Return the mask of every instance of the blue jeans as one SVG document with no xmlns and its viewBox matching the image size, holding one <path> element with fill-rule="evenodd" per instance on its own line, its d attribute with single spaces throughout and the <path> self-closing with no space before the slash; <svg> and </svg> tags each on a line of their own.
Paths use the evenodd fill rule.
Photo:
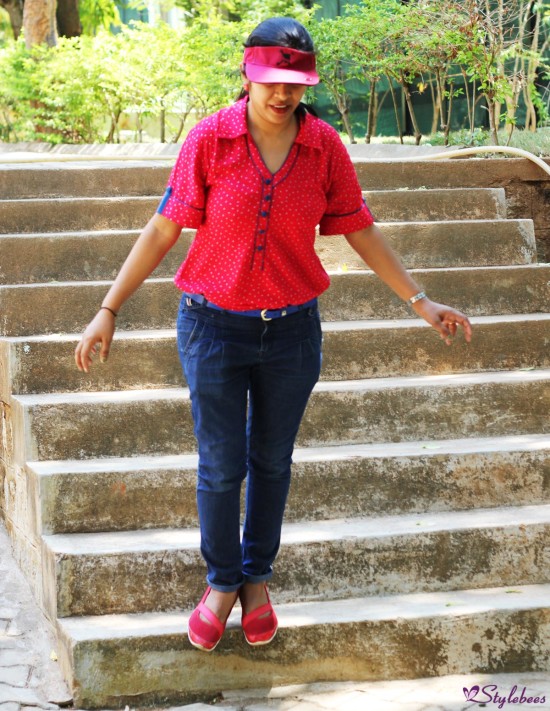
<svg viewBox="0 0 550 711">
<path fill-rule="evenodd" d="M 291 458 L 298 429 L 311 392 L 320 375 L 322 335 L 318 310 L 315 306 L 272 321 L 221 312 L 192 302 L 188 305 L 183 296 L 177 319 L 178 350 L 191 395 L 192 411 L 199 455 L 197 497 L 201 537 L 201 552 L 207 564 L 207 583 L 215 589 L 224 592 L 236 591 L 244 582 L 260 582 L 271 578 L 273 562 L 279 549 L 283 515 L 290 483 Z M 245 519 L 241 543 L 240 526 L 240 490 L 247 476 Z"/>
</svg>

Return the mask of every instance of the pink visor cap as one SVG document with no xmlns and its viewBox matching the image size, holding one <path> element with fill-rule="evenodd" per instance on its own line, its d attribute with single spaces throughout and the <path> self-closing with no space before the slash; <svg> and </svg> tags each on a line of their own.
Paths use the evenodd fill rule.
<svg viewBox="0 0 550 711">
<path fill-rule="evenodd" d="M 250 81 L 260 83 L 280 83 L 314 85 L 319 84 L 319 77 L 316 71 L 315 54 L 285 47 L 271 46 L 256 46 L 245 49 L 243 61 L 245 65 L 245 74 Z"/>
</svg>

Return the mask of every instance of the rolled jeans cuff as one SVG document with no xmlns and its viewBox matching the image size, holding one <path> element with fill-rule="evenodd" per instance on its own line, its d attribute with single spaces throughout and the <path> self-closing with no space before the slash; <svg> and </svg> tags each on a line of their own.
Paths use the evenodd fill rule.
<svg viewBox="0 0 550 711">
<path fill-rule="evenodd" d="M 258 575 L 252 575 L 244 574 L 244 582 L 249 583 L 255 584 L 265 582 L 272 578 L 273 573 L 272 571 L 266 574 Z"/>
<path fill-rule="evenodd" d="M 239 590 L 242 586 L 245 581 L 244 578 L 240 583 L 231 585 L 220 585 L 211 583 L 207 576 L 206 580 L 209 586 L 214 590 L 224 593 L 235 592 Z"/>
</svg>

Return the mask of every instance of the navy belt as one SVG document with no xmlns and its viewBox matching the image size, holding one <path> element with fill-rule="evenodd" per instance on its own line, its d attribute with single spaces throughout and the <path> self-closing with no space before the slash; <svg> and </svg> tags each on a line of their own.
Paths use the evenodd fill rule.
<svg viewBox="0 0 550 711">
<path fill-rule="evenodd" d="M 192 302 L 222 312 L 235 315 L 260 318 L 265 321 L 268 321 L 290 315 L 307 308 L 314 307 L 317 305 L 317 297 L 303 304 L 299 305 L 292 305 L 277 309 L 262 309 L 242 311 L 226 309 L 219 306 L 209 301 L 201 294 L 191 294 L 185 293 L 186 303 L 190 306 Z"/>
</svg>

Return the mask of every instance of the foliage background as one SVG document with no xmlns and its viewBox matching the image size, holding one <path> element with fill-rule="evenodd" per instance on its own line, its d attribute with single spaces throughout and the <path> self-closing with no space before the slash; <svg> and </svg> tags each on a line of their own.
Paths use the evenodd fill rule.
<svg viewBox="0 0 550 711">
<path fill-rule="evenodd" d="M 131 140 L 143 140 L 145 126 L 155 121 L 161 141 L 178 141 L 191 123 L 233 101 L 240 88 L 239 66 L 244 38 L 261 19 L 275 15 L 295 16 L 309 27 L 316 44 L 323 89 L 312 97 L 330 120 L 355 141 L 358 127 L 365 127 L 366 140 L 376 135 L 382 108 L 390 113 L 398 139 L 409 133 L 418 141 L 427 132 L 447 143 L 453 129 L 460 129 L 463 142 L 493 141 L 510 141 L 518 123 L 533 131 L 548 124 L 550 6 L 537 0 L 413 0 L 404 5 L 398 0 L 362 0 L 346 7 L 340 17 L 323 17 L 322 11 L 307 10 L 296 0 L 178 0 L 188 20 L 178 30 L 161 21 L 154 25 L 138 23 L 116 27 L 118 16 L 110 0 L 81 0 L 82 36 L 60 39 L 54 48 L 43 45 L 26 48 L 23 36 L 14 42 L 5 16 L 0 15 L 0 141 L 44 140 L 53 143 L 117 142 L 129 138 L 123 128 L 131 128 Z M 417 115 L 419 104 L 429 105 L 430 131 L 426 131 Z"/>
</svg>

